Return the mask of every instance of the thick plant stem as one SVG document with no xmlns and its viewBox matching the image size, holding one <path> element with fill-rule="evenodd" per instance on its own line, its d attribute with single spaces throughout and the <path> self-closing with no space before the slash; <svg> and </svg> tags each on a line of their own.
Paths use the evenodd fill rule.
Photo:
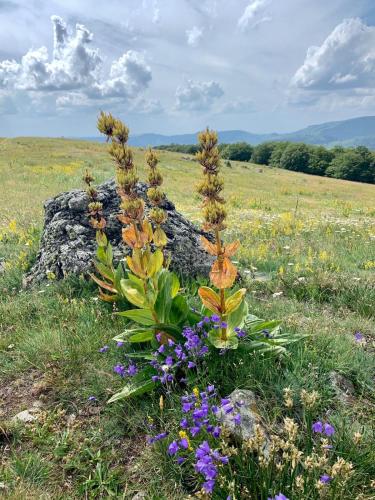
<svg viewBox="0 0 375 500">
<path fill-rule="evenodd" d="M 217 249 L 219 269 L 221 273 L 223 265 L 222 262 L 222 248 L 219 230 L 217 228 L 215 231 L 215 237 Z M 223 322 L 225 317 L 226 310 L 225 305 L 225 292 L 223 288 L 220 288 L 220 298 L 221 322 Z M 226 341 L 227 339 L 227 328 L 222 326 L 220 330 L 221 332 L 221 340 Z"/>
</svg>

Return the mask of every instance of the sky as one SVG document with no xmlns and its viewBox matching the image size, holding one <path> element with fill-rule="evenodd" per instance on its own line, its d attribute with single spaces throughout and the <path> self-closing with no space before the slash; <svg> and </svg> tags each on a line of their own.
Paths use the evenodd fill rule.
<svg viewBox="0 0 375 500">
<path fill-rule="evenodd" d="M 28 135 L 81 137 L 97 135 L 95 124 L 99 110 L 109 111 L 124 120 L 133 134 L 152 132 L 166 134 L 191 133 L 208 126 L 220 130 L 239 129 L 257 133 L 293 131 L 317 123 L 375 114 L 375 0 L 105 0 L 0 0 L 0 136 Z"/>
</svg>

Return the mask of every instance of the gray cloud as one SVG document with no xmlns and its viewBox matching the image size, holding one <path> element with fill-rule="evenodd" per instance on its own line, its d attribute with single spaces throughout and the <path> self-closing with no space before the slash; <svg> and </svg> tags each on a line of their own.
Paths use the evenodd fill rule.
<svg viewBox="0 0 375 500">
<path fill-rule="evenodd" d="M 364 88 L 372 88 L 375 83 L 375 27 L 365 25 L 358 17 L 345 20 L 335 28 L 320 46 L 311 46 L 308 50 L 304 63 L 297 71 L 292 80 L 293 85 L 302 89 L 326 91 L 333 90 Z"/>
<path fill-rule="evenodd" d="M 204 111 L 210 110 L 215 102 L 225 93 L 220 85 L 220 84 L 214 81 L 198 81 L 188 80 L 185 85 L 179 86 L 176 90 L 176 100 L 175 107 L 177 110 Z"/>
<path fill-rule="evenodd" d="M 19 5 L 17 3 L 10 0 L 0 0 L 0 12 L 8 12 L 13 11 L 19 9 Z"/>
</svg>

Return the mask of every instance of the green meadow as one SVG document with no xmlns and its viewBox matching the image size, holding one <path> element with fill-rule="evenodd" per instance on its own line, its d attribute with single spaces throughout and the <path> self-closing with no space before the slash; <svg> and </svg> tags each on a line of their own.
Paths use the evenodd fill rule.
<svg viewBox="0 0 375 500">
<path fill-rule="evenodd" d="M 108 405 L 105 401 L 121 387 L 121 380 L 112 370 L 118 359 L 115 348 L 100 354 L 102 345 L 113 345 L 112 338 L 124 330 L 124 319 L 113 315 L 109 306 L 97 300 L 96 285 L 77 275 L 60 282 L 49 280 L 37 288 L 23 289 L 22 278 L 36 258 L 43 222 L 43 201 L 63 191 L 83 188 L 82 175 L 88 167 L 99 183 L 113 176 L 113 165 L 108 156 L 106 144 L 60 139 L 14 138 L 0 141 L 0 497 L 14 499 L 130 498 L 142 491 L 147 499 L 193 499 L 196 488 L 193 477 L 186 478 L 161 447 L 146 445 L 150 421 L 159 429 L 174 430 L 170 419 L 179 418 L 178 394 L 165 395 L 161 405 L 159 392 Z M 279 478 L 267 477 L 279 489 L 259 494 L 253 483 L 266 480 L 261 467 L 237 465 L 244 487 L 231 498 L 265 500 L 282 490 L 289 499 L 375 499 L 375 460 L 374 437 L 375 399 L 375 186 L 310 175 L 235 161 L 222 165 L 228 213 L 226 240 L 240 239 L 241 247 L 235 258 L 247 291 L 248 311 L 263 319 L 281 318 L 285 329 L 304 338 L 289 347 L 285 356 L 267 356 L 232 351 L 211 369 L 209 382 L 220 385 L 224 397 L 236 388 L 249 389 L 255 392 L 263 418 L 271 433 L 277 433 L 285 417 L 296 419 L 301 432 L 315 420 L 329 421 L 335 427 L 334 454 L 353 466 L 337 487 L 304 488 L 297 477 L 308 477 L 311 451 L 302 434 L 298 446 L 302 454 L 298 459 L 301 472 L 287 476 L 288 458 L 281 459 Z M 197 224 L 201 223 L 200 200 L 194 189 L 202 167 L 190 156 L 158 150 L 165 191 L 178 210 Z M 41 406 L 36 420 L 28 424 L 14 423 L 12 416 L 31 407 L 37 400 Z M 316 403 L 307 420 L 300 391 L 318 392 Z M 350 385 L 350 391 L 342 398 L 331 382 L 333 372 L 342 376 Z M 134 149 L 135 163 L 141 178 L 145 179 L 144 149 Z M 212 498 L 225 499 L 233 486 L 223 485 Z M 193 295 L 197 286 L 187 281 L 184 285 L 187 295 Z M 285 405 L 285 389 L 290 389 L 294 406 Z M 316 466 L 316 484 L 324 470 Z M 87 400 L 95 395 L 95 405 Z"/>
</svg>

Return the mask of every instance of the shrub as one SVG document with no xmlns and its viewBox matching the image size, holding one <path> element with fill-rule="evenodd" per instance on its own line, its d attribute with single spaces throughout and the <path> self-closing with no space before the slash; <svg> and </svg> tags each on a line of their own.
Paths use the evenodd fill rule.
<svg viewBox="0 0 375 500">
<path fill-rule="evenodd" d="M 292 143 L 287 146 L 281 156 L 280 161 L 280 167 L 289 170 L 297 171 L 302 172 L 308 172 L 309 160 L 309 152 L 308 148 L 305 144 L 301 143 Z"/>
<path fill-rule="evenodd" d="M 269 165 L 272 154 L 276 146 L 276 143 L 270 142 L 265 142 L 254 147 L 251 159 L 252 162 L 257 164 L 264 165 Z"/>
<path fill-rule="evenodd" d="M 243 161 L 248 162 L 251 158 L 253 150 L 252 146 L 250 144 L 243 142 L 239 142 L 241 143 L 236 143 L 227 145 L 222 151 L 221 155 L 225 159 L 236 161 Z"/>
</svg>

